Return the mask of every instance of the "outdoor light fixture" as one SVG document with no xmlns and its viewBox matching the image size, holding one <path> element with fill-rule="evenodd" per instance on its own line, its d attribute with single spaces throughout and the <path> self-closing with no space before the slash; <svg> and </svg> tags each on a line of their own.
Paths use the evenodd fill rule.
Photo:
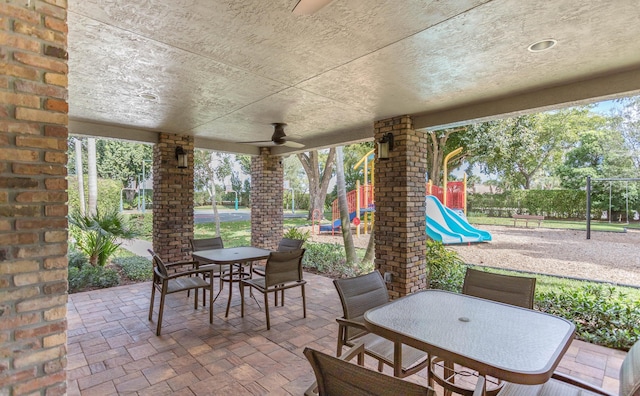
<svg viewBox="0 0 640 396">
<path fill-rule="evenodd" d="M 175 150 L 176 158 L 178 163 L 177 167 L 182 169 L 188 167 L 188 163 L 187 154 L 184 150 L 182 146 L 177 146 Z"/>
<path fill-rule="evenodd" d="M 379 139 L 378 144 L 378 158 L 381 160 L 389 160 L 389 154 L 393 149 L 393 133 L 387 133 Z"/>
</svg>

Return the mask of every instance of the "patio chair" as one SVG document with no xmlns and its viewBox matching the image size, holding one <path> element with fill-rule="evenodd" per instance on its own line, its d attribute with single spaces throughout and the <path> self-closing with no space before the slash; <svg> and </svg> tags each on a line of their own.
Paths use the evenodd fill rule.
<svg viewBox="0 0 640 396">
<path fill-rule="evenodd" d="M 498 396 L 594 396 L 598 395 L 611 396 L 616 395 L 571 376 L 557 372 L 553 374 L 552 379 L 545 383 L 540 385 L 524 385 L 509 383 L 505 383 L 504 387 L 498 394 Z M 632 348 L 630 349 L 621 366 L 619 377 L 620 379 L 618 396 L 640 396 L 640 342 L 636 342 Z"/>
<path fill-rule="evenodd" d="M 314 371 L 316 382 L 305 392 L 306 396 L 318 395 L 323 396 L 327 395 L 336 396 L 371 395 L 378 396 L 391 395 L 399 395 L 410 396 L 414 395 L 429 396 L 435 395 L 434 390 L 421 385 L 406 381 L 373 371 L 363 367 L 365 349 L 364 344 L 360 342 L 353 347 L 344 355 L 340 358 L 333 357 L 310 348 L 305 348 L 303 353 L 309 361 Z M 358 355 L 358 366 L 348 362 Z"/>
<path fill-rule="evenodd" d="M 161 296 L 160 301 L 156 335 L 160 337 L 164 310 L 165 296 L 176 292 L 187 291 L 194 289 L 194 309 L 197 309 L 198 297 L 197 289 L 209 290 L 210 294 L 209 321 L 211 324 L 213 320 L 213 282 L 206 282 L 205 276 L 213 277 L 213 269 L 195 269 L 179 271 L 169 274 L 169 269 L 173 268 L 182 267 L 190 264 L 195 266 L 195 262 L 183 262 L 169 263 L 165 264 L 159 256 L 149 249 L 149 253 L 152 255 L 154 266 L 154 275 L 152 285 L 152 289 L 149 312 L 149 320 L 152 320 L 153 309 L 156 289 L 160 292 Z"/>
<path fill-rule="evenodd" d="M 343 308 L 343 317 L 336 319 L 339 324 L 337 346 L 337 356 L 341 357 L 343 345 L 351 347 L 358 342 L 363 342 L 365 346 L 365 353 L 378 360 L 378 371 L 382 372 L 385 363 L 395 369 L 395 364 L 399 365 L 401 378 L 414 374 L 428 366 L 429 362 L 427 353 L 406 345 L 402 345 L 402 362 L 394 362 L 394 346 L 393 342 L 370 332 L 365 328 L 363 316 L 366 311 L 389 302 L 389 295 L 384 281 L 380 273 L 376 270 L 368 274 L 352 278 L 334 280 L 333 282 L 338 292 Z"/>
<path fill-rule="evenodd" d="M 212 238 L 190 239 L 190 243 L 193 252 L 201 251 L 203 250 L 220 249 L 224 248 L 223 241 L 221 237 L 216 237 Z M 219 278 L 219 284 L 220 288 L 213 300 L 214 302 L 218 297 L 223 289 L 224 284 L 221 277 L 222 271 L 222 266 L 215 264 L 198 264 L 197 268 L 206 269 L 212 269 L 214 277 Z M 203 306 L 205 306 L 206 299 L 205 294 L 206 293 L 203 289 Z"/>
<path fill-rule="evenodd" d="M 462 292 L 464 294 L 525 308 L 533 309 L 536 278 L 497 274 L 468 268 L 465 275 Z M 430 369 L 433 380 L 443 387 L 447 396 L 453 393 L 469 396 L 473 393 L 472 389 L 463 387 L 455 382 L 456 377 L 460 379 L 464 378 L 469 379 L 473 376 L 478 375 L 474 371 L 461 366 L 455 367 L 452 362 L 445 361 L 438 357 L 433 357 Z M 491 396 L 496 395 L 500 390 L 503 384 L 498 380 L 487 377 L 487 388 L 486 395 Z"/>
<path fill-rule="evenodd" d="M 294 250 L 301 249 L 305 241 L 297 239 L 283 238 L 280 242 L 277 249 L 278 252 L 284 252 Z M 264 266 L 252 266 L 252 273 L 260 276 L 264 276 Z M 284 305 L 284 288 L 281 292 L 282 305 Z M 278 297 L 276 293 L 275 298 L 275 305 L 278 306 Z"/>
<path fill-rule="evenodd" d="M 305 286 L 306 282 L 303 278 L 302 265 L 302 258 L 306 249 L 299 249 L 286 252 L 271 252 L 265 266 L 265 275 L 263 278 L 247 279 L 242 280 L 240 284 L 241 302 L 241 316 L 244 317 L 244 287 L 248 286 L 255 289 L 264 295 L 265 312 L 266 316 L 267 330 L 270 330 L 270 322 L 268 298 L 268 293 L 277 293 L 288 288 L 301 287 L 301 291 L 303 307 L 303 317 L 306 318 L 306 305 Z"/>
</svg>

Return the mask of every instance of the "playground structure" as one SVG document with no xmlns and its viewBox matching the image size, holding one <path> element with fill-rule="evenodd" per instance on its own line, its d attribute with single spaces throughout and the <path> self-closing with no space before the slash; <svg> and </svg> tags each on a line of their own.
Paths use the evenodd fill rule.
<svg viewBox="0 0 640 396">
<path fill-rule="evenodd" d="M 358 169 L 362 165 L 364 169 L 364 183 L 361 185 L 358 179 L 355 190 L 347 192 L 347 203 L 350 223 L 356 226 L 356 236 L 360 235 L 362 224 L 362 231 L 366 234 L 373 228 L 375 205 L 373 179 L 374 181 L 374 149 L 366 154 L 354 165 L 354 169 Z M 331 232 L 333 236 L 335 232 L 341 230 L 341 223 L 338 200 L 337 199 L 332 202 L 332 219 L 331 224 L 319 225 L 319 212 L 317 218 L 315 212 L 313 215 L 313 225 L 317 219 L 319 226 L 319 232 Z"/>
<path fill-rule="evenodd" d="M 429 238 L 447 244 L 479 242 L 486 242 L 492 239 L 489 232 L 477 229 L 469 224 L 466 218 L 467 199 L 466 194 L 466 173 L 463 181 L 447 182 L 447 164 L 450 159 L 461 152 L 463 148 L 459 148 L 448 154 L 444 160 L 444 168 L 443 187 L 436 186 L 429 180 L 426 185 L 426 232 Z M 354 167 L 354 169 L 364 166 L 364 185 L 357 181 L 356 189 L 347 193 L 347 203 L 350 223 L 356 226 L 356 235 L 360 236 L 361 226 L 366 235 L 373 227 L 375 207 L 374 186 L 374 150 L 369 151 Z M 313 214 L 312 230 L 315 230 L 315 222 L 318 221 L 318 232 L 331 232 L 333 236 L 336 231 L 341 231 L 341 223 L 338 200 L 332 202 L 332 219 L 331 224 L 320 224 L 320 212 Z"/>
</svg>

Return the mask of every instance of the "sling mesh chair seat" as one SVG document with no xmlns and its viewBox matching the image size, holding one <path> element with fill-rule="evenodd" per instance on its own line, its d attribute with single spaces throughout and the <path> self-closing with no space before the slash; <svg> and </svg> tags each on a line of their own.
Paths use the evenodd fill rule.
<svg viewBox="0 0 640 396">
<path fill-rule="evenodd" d="M 213 277 L 213 270 L 209 269 L 194 269 L 169 273 L 169 269 L 183 267 L 189 264 L 188 262 L 164 263 L 162 259 L 156 254 L 152 250 L 148 250 L 152 256 L 154 265 L 154 275 L 152 285 L 152 291 L 150 300 L 149 319 L 151 322 L 152 318 L 156 289 L 161 295 L 156 333 L 157 337 L 161 335 L 161 329 L 164 311 L 165 295 L 180 292 L 194 290 L 194 309 L 197 309 L 198 297 L 197 289 L 210 290 L 209 323 L 213 322 L 213 282 L 206 282 L 205 276 Z"/>
<path fill-rule="evenodd" d="M 533 308 L 536 278 L 505 275 L 476 270 L 468 268 L 464 278 L 462 293 L 467 295 L 530 309 Z M 473 394 L 475 388 L 474 384 L 465 388 L 464 383 L 470 383 L 478 374 L 474 371 L 454 364 L 435 356 L 430 365 L 431 378 L 445 389 L 445 396 L 454 393 L 469 396 Z M 486 379 L 486 394 L 490 396 L 497 395 L 503 384 L 498 380 L 490 377 Z"/>
<path fill-rule="evenodd" d="M 245 279 L 240 281 L 241 307 L 241 317 L 244 317 L 245 304 L 244 299 L 244 290 L 245 286 L 255 289 L 264 295 L 264 300 L 267 330 L 270 330 L 270 322 L 268 296 L 269 292 L 277 295 L 278 292 L 295 287 L 300 287 L 301 291 L 303 308 L 303 317 L 306 318 L 306 303 L 305 286 L 306 282 L 303 278 L 302 261 L 305 249 L 298 249 L 285 252 L 271 252 L 265 266 L 265 276 L 261 278 Z"/>
<path fill-rule="evenodd" d="M 506 383 L 502 390 L 498 393 L 498 396 L 595 396 L 599 395 L 612 396 L 615 395 L 602 389 L 598 388 L 579 379 L 555 372 L 552 379 L 545 383 L 540 385 L 523 385 Z M 636 342 L 623 361 L 620 370 L 620 379 L 618 396 L 640 396 L 640 342 Z"/>
<path fill-rule="evenodd" d="M 385 396 L 394 396 L 398 395 L 409 396 L 434 396 L 435 392 L 430 388 L 373 371 L 363 367 L 365 347 L 363 343 L 358 343 L 340 358 L 333 357 L 310 348 L 305 348 L 304 352 L 314 371 L 316 382 L 305 392 L 306 396 L 318 395 L 323 396 L 358 396 L 362 395 Z M 348 362 L 358 355 L 358 366 Z"/>
<path fill-rule="evenodd" d="M 287 238 L 282 238 L 278 246 L 277 251 L 280 252 L 285 252 L 293 250 L 301 249 L 305 241 L 303 240 Z M 252 266 L 251 273 L 261 276 L 265 277 L 264 276 L 265 267 L 263 265 L 259 266 Z M 284 305 L 284 289 L 281 292 L 282 305 Z M 278 296 L 277 293 L 274 297 L 276 307 L 278 304 Z"/>
<path fill-rule="evenodd" d="M 429 362 L 427 353 L 406 345 L 402 345 L 402 362 L 394 362 L 394 342 L 369 332 L 364 325 L 364 313 L 368 310 L 389 302 L 389 297 L 387 289 L 381 274 L 376 270 L 368 274 L 352 278 L 333 280 L 334 284 L 338 292 L 343 308 L 343 317 L 336 319 L 339 325 L 337 348 L 337 356 L 341 357 L 343 345 L 350 347 L 359 342 L 363 342 L 366 354 L 378 360 L 378 371 L 382 371 L 385 363 L 395 369 L 398 364 L 401 378 L 414 374 L 428 366 Z"/>
<path fill-rule="evenodd" d="M 223 241 L 221 237 L 214 237 L 212 238 L 190 239 L 190 243 L 192 248 L 192 252 L 203 251 L 201 250 L 223 249 L 224 247 Z M 222 281 L 223 266 L 211 263 L 206 265 L 206 263 L 200 264 L 198 261 L 197 268 L 202 269 L 209 269 L 213 270 L 213 277 L 219 278 L 219 290 L 217 294 L 213 299 L 214 302 L 222 291 L 224 283 Z M 203 307 L 205 304 L 206 299 L 204 294 L 205 292 L 203 289 Z"/>
</svg>

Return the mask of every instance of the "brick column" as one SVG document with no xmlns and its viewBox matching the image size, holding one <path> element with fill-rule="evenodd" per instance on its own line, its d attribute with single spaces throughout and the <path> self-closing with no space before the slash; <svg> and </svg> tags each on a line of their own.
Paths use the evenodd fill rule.
<svg viewBox="0 0 640 396">
<path fill-rule="evenodd" d="M 415 131 L 410 116 L 402 116 L 379 121 L 374 124 L 376 142 L 386 133 L 394 133 L 394 144 L 389 160 L 380 160 L 376 158 L 375 167 L 375 199 L 376 203 L 375 222 L 375 233 L 376 253 L 375 266 L 382 273 L 391 272 L 393 276 L 392 282 L 388 284 L 389 293 L 392 299 L 426 288 L 426 276 L 425 267 L 426 247 L 425 210 L 427 147 L 425 134 Z"/>
<path fill-rule="evenodd" d="M 9 0 L 0 3 L 0 257 L 0 395 L 35 394 L 60 395 L 66 393 L 66 367 L 67 239 L 67 187 L 66 176 L 68 124 L 67 85 L 67 52 L 66 1 L 50 1 L 30 2 Z"/>
<path fill-rule="evenodd" d="M 193 238 L 194 224 L 194 148 L 193 137 L 160 133 L 158 143 L 154 146 L 153 171 L 153 244 L 154 250 L 165 262 L 172 262 L 190 259 L 191 249 L 189 239 Z M 178 168 L 175 151 L 177 146 L 182 146 L 188 156 L 188 167 L 183 169 Z"/>
<path fill-rule="evenodd" d="M 260 156 L 252 157 L 251 164 L 251 239 L 254 246 L 275 250 L 283 235 L 283 187 L 284 173 L 281 157 L 271 156 L 269 148 L 261 148 Z"/>
</svg>

